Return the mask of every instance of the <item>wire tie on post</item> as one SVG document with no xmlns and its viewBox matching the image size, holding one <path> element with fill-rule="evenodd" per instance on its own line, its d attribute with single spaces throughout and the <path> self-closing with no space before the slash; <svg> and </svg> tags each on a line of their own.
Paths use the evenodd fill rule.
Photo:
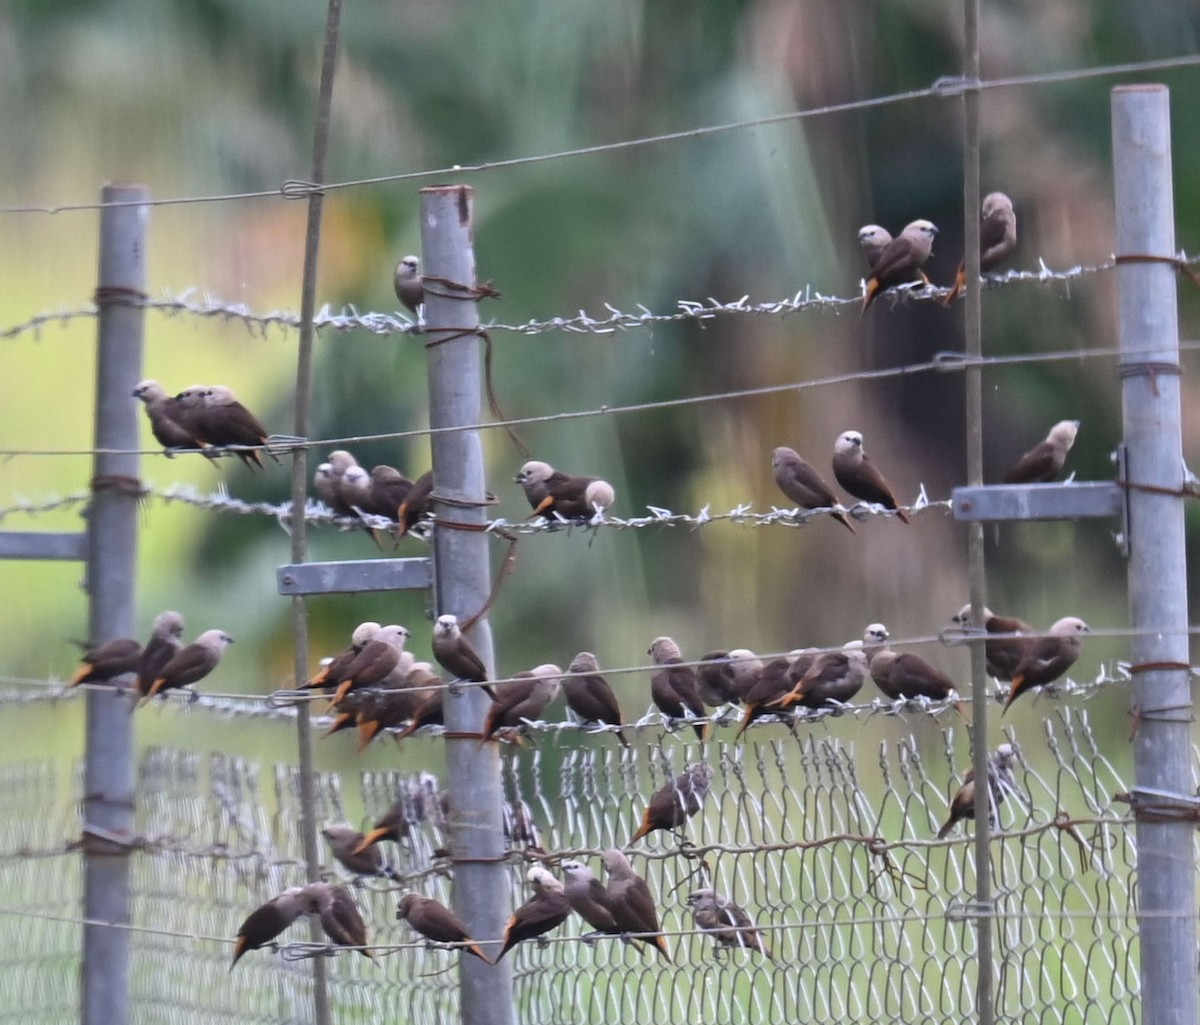
<svg viewBox="0 0 1200 1025">
<path fill-rule="evenodd" d="M 126 306 L 135 308 L 144 307 L 149 299 L 148 295 L 143 291 L 125 286 L 106 285 L 97 287 L 93 295 L 93 301 L 97 307 L 101 308 L 117 306 Z"/>
<path fill-rule="evenodd" d="M 313 196 L 325 194 L 324 186 L 304 180 L 290 179 L 284 182 L 279 190 L 279 194 L 286 199 L 305 199 Z"/>
<path fill-rule="evenodd" d="M 1176 793 L 1153 788 L 1135 787 L 1132 791 L 1114 794 L 1112 800 L 1129 805 L 1135 821 L 1156 823 L 1189 822 L 1200 826 L 1200 796 Z"/>
<path fill-rule="evenodd" d="M 1161 256 L 1150 254 L 1127 254 L 1114 256 L 1115 265 L 1146 263 L 1160 263 L 1169 265 L 1189 279 L 1195 286 L 1200 287 L 1200 275 L 1190 267 L 1187 261 L 1179 257 L 1173 256 Z"/>
<path fill-rule="evenodd" d="M 111 491 L 141 500 L 150 494 L 150 490 L 136 477 L 125 475 L 95 475 L 90 482 L 90 487 L 93 492 Z"/>
</svg>

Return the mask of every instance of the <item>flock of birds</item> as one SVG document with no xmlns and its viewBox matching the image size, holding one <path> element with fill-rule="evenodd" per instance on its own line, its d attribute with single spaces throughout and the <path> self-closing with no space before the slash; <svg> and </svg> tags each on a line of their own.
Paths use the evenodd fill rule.
<svg viewBox="0 0 1200 1025">
<path fill-rule="evenodd" d="M 690 663 L 670 636 L 652 641 L 650 699 L 667 721 L 691 726 L 702 741 L 723 717 L 711 711 L 741 707 L 737 740 L 754 721 L 843 706 L 871 679 L 889 701 L 941 701 L 956 697 L 954 681 L 922 657 L 890 649 L 885 625 L 872 622 L 861 636 L 832 651 L 805 647 L 766 661 L 747 649 L 713 651 Z M 493 960 L 450 909 L 415 892 L 401 897 L 396 914 L 421 935 L 494 964 L 517 943 L 551 932 L 575 912 L 597 933 L 643 942 L 670 960 L 652 891 L 619 848 L 602 853 L 605 884 L 580 860 L 561 861 L 562 880 L 540 864 L 528 870 L 531 898 L 513 912 Z M 327 660 L 305 687 L 322 689 L 330 696 L 331 734 L 356 726 L 361 750 L 383 729 L 399 740 L 424 726 L 442 724 L 446 682 L 429 661 L 418 661 L 406 647 L 410 632 L 402 625 L 364 622 L 356 628 L 347 647 Z M 526 724 L 539 720 L 560 691 L 579 722 L 607 726 L 626 747 L 621 709 L 594 653 L 580 651 L 564 670 L 549 662 L 505 680 L 492 679 L 453 615 L 441 615 L 433 626 L 432 657 L 451 679 L 480 685 L 491 699 L 479 740 L 519 739 Z M 123 638 L 89 649 L 71 683 L 137 680 L 131 690 L 143 703 L 161 692 L 197 683 L 215 669 L 232 637 L 212 629 L 183 646 L 183 618 L 170 610 L 158 616 L 147 645 Z M 262 467 L 270 436 L 260 421 L 224 386 L 193 386 L 173 395 L 156 381 L 146 380 L 132 394 L 143 402 L 155 439 L 168 450 L 232 451 L 249 467 Z M 312 484 L 321 500 L 338 516 L 382 517 L 402 536 L 431 515 L 432 472 L 412 480 L 388 464 L 365 469 L 349 451 L 338 450 L 316 468 Z M 1078 659 L 1087 625 L 1078 617 L 1063 617 L 1042 633 L 1021 620 L 984 611 L 988 672 L 1010 686 L 1004 709 L 1021 695 L 1059 679 Z M 251 913 L 238 930 L 233 961 L 267 945 L 304 915 L 318 916 L 330 941 L 371 957 L 363 918 L 346 886 L 318 882 L 286 890 Z M 599 519 L 617 501 L 613 487 L 600 477 L 567 474 L 533 459 L 516 476 L 535 516 L 572 521 Z M 865 225 L 857 235 L 869 270 L 863 312 L 883 291 L 921 280 L 938 228 L 918 219 L 895 237 L 878 225 Z M 862 432 L 846 429 L 834 443 L 830 468 L 838 485 L 851 497 L 909 521 L 881 471 L 866 454 Z M 712 783 L 713 769 L 701 761 L 653 795 L 627 847 L 655 830 L 678 830 L 699 811 Z M 401 837 L 407 799 L 401 797 L 367 834 L 336 824 L 323 831 L 336 859 L 356 875 L 392 874 L 376 844 Z M 722 947 L 738 947 L 773 956 L 747 911 L 709 887 L 688 896 L 696 925 Z M 854 528 L 829 485 L 794 449 L 780 446 L 771 453 L 774 482 L 798 510 L 826 510 L 853 534 Z M 1007 484 L 1051 481 L 1061 473 L 1080 424 L 1062 420 L 1002 478 Z M 1013 203 L 1001 192 L 986 196 L 981 213 L 981 268 L 989 270 L 1011 253 L 1017 242 Z M 991 807 L 1015 791 L 1015 750 L 1005 743 L 988 759 Z M 419 319 L 424 296 L 419 260 L 408 255 L 395 267 L 396 297 Z M 958 821 L 974 817 L 974 778 L 968 773 L 937 836 L 945 837 Z M 965 285 L 963 266 L 943 302 L 950 303 Z M 965 606 L 952 621 L 968 628 L 970 609 Z"/>
</svg>

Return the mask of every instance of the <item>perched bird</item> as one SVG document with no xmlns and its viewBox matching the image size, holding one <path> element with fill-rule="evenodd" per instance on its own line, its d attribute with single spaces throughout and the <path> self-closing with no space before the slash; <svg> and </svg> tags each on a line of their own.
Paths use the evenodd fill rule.
<svg viewBox="0 0 1200 1025">
<path fill-rule="evenodd" d="M 184 618 L 176 611 L 169 610 L 161 613 L 154 620 L 151 636 L 142 652 L 141 660 L 138 669 L 138 689 L 140 694 L 147 694 L 166 666 L 183 648 L 182 636 L 184 629 Z"/>
<path fill-rule="evenodd" d="M 951 679 L 920 656 L 908 652 L 898 653 L 886 646 L 871 655 L 869 666 L 870 675 L 884 696 L 892 700 L 905 700 L 922 697 L 934 700 L 943 700 L 956 690 Z"/>
<path fill-rule="evenodd" d="M 421 662 L 415 664 L 406 677 L 406 689 L 410 692 L 415 703 L 409 716 L 409 724 L 393 738 L 398 742 L 425 725 L 444 725 L 444 699 L 445 691 L 442 678 L 433 672 L 430 663 Z"/>
<path fill-rule="evenodd" d="M 391 465 L 381 464 L 372 468 L 370 474 L 369 512 L 399 522 L 399 509 L 407 500 L 414 486 L 412 481 Z"/>
<path fill-rule="evenodd" d="M 635 873 L 624 853 L 615 847 L 602 852 L 601 859 L 608 875 L 605 903 L 613 918 L 616 926 L 623 934 L 652 934 L 630 937 L 656 948 L 670 963 L 671 959 L 665 939 L 662 935 L 654 897 L 647 882 Z"/>
<path fill-rule="evenodd" d="M 564 892 L 573 910 L 596 932 L 609 935 L 617 934 L 621 932 L 608 905 L 608 895 L 604 886 L 582 862 L 575 860 L 566 860 L 561 863 L 564 880 Z"/>
<path fill-rule="evenodd" d="M 694 668 L 698 694 L 705 705 L 714 708 L 718 708 L 730 703 L 740 703 L 741 695 L 737 689 L 737 680 L 728 651 L 719 650 L 710 652 L 701 657 L 699 665 Z"/>
<path fill-rule="evenodd" d="M 1021 695 L 1058 679 L 1077 661 L 1082 649 L 1081 635 L 1089 631 L 1088 625 L 1079 617 L 1065 617 L 1058 620 L 1049 628 L 1048 635 L 1038 639 L 1030 639 L 1024 656 L 1013 672 L 1011 690 L 1004 704 L 1004 711 Z"/>
<path fill-rule="evenodd" d="M 615 502 L 615 492 L 608 482 L 594 476 L 570 476 L 554 469 L 550 464 L 539 461 L 527 461 L 513 480 L 522 485 L 535 515 L 544 515 L 551 520 L 556 515 L 566 519 L 590 518 L 603 510 L 611 508 Z"/>
<path fill-rule="evenodd" d="M 309 910 L 319 915 L 323 929 L 334 945 L 355 948 L 366 958 L 373 960 L 371 952 L 365 948 L 368 941 L 365 923 L 351 893 L 346 887 L 323 882 L 309 883 L 303 890 L 310 903 Z"/>
<path fill-rule="evenodd" d="M 344 516 L 353 515 L 353 510 L 342 492 L 342 483 L 346 474 L 351 468 L 360 466 L 354 456 L 346 450 L 337 450 L 329 454 L 328 462 L 319 465 L 314 475 L 314 485 L 323 501 L 338 514 Z"/>
<path fill-rule="evenodd" d="M 307 910 L 309 903 L 304 887 L 291 887 L 257 908 L 243 921 L 236 935 L 234 955 L 230 967 L 230 972 L 246 952 L 259 949 L 269 944 Z"/>
<path fill-rule="evenodd" d="M 988 761 L 989 805 L 989 820 L 994 827 L 996 823 L 996 809 L 1009 793 L 1016 793 L 1016 780 L 1013 768 L 1019 757 L 1011 744 L 1000 744 Z M 975 795 L 974 768 L 965 772 L 963 784 L 951 800 L 948 819 L 937 832 L 937 839 L 944 839 L 961 819 L 975 819 Z"/>
<path fill-rule="evenodd" d="M 712 888 L 704 888 L 694 892 L 686 899 L 692 910 L 694 923 L 698 929 L 712 936 L 718 948 L 733 948 L 757 951 L 770 959 L 774 959 L 765 939 L 745 910 L 731 900 L 718 894 Z"/>
<path fill-rule="evenodd" d="M 357 749 L 361 753 L 381 731 L 401 726 L 411 718 L 419 705 L 420 699 L 407 685 L 408 667 L 398 668 L 377 688 L 362 692 L 350 691 L 338 706 L 340 712 L 348 700 L 354 698 L 357 692 L 368 695 L 369 699 L 358 705 L 355 711 L 355 720 L 359 739 Z"/>
<path fill-rule="evenodd" d="M 729 663 L 733 676 L 733 690 L 736 702 L 742 703 L 758 680 L 763 667 L 762 661 L 750 649 L 733 649 L 728 654 Z"/>
<path fill-rule="evenodd" d="M 394 290 L 399 301 L 415 316 L 419 316 L 418 308 L 424 303 L 424 295 L 419 258 L 414 255 L 407 255 L 398 262 L 394 271 Z"/>
<path fill-rule="evenodd" d="M 192 643 L 182 648 L 166 662 L 142 699 L 143 704 L 157 695 L 160 691 L 179 688 L 195 683 L 204 678 L 216 668 L 228 646 L 235 640 L 221 630 L 213 629 L 204 632 Z"/>
<path fill-rule="evenodd" d="M 127 638 L 121 638 L 86 648 L 82 663 L 71 678 L 69 686 L 73 687 L 81 683 L 94 683 L 105 682 L 121 676 L 137 672 L 142 662 L 143 649 L 140 642 Z"/>
<path fill-rule="evenodd" d="M 657 830 L 674 830 L 685 824 L 687 820 L 699 811 L 709 791 L 714 772 L 708 764 L 700 762 L 689 766 L 669 783 L 653 794 L 643 814 L 642 821 L 626 846 L 630 846 L 651 832 Z"/>
<path fill-rule="evenodd" d="M 562 671 L 556 664 L 542 664 L 529 671 L 515 674 L 511 680 L 497 686 L 495 698 L 486 713 L 481 736 L 481 744 L 493 737 L 497 730 L 504 728 L 514 728 L 521 725 L 523 720 L 536 720 L 558 693 Z"/>
<path fill-rule="evenodd" d="M 619 727 L 622 723 L 622 716 L 615 694 L 606 679 L 601 675 L 597 658 L 592 652 L 579 652 L 568 666 L 568 673 L 586 675 L 564 677 L 561 682 L 567 706 L 584 722 L 598 722 Z M 628 742 L 619 728 L 615 733 L 622 746 L 629 747 Z"/>
<path fill-rule="evenodd" d="M 892 492 L 886 481 L 863 449 L 863 435 L 854 429 L 841 434 L 836 440 L 832 462 L 833 471 L 838 484 L 847 492 L 854 497 L 868 503 L 881 505 L 886 509 L 896 512 L 897 517 L 904 523 L 910 522 L 903 510 L 899 508 Z"/>
<path fill-rule="evenodd" d="M 1023 455 L 1019 461 L 1004 474 L 1003 483 L 1010 484 L 1046 483 L 1053 481 L 1063 469 L 1067 456 L 1075 441 L 1080 424 L 1078 420 L 1063 420 L 1053 426 L 1044 440 Z"/>
<path fill-rule="evenodd" d="M 331 706 L 336 705 L 351 688 L 365 688 L 377 685 L 395 669 L 399 662 L 409 633 L 405 627 L 397 624 L 391 624 L 381 628 L 362 648 L 344 669 L 331 701 Z"/>
<path fill-rule="evenodd" d="M 322 502 L 341 515 L 345 515 L 338 507 L 338 502 L 335 483 L 336 481 L 332 464 L 327 461 L 318 465 L 314 471 L 313 480 L 314 489 Z"/>
<path fill-rule="evenodd" d="M 346 669 L 350 666 L 366 644 L 375 638 L 382 628 L 378 622 L 366 621 L 357 626 L 353 632 L 350 644 L 335 655 L 308 681 L 303 686 L 307 688 L 321 687 L 334 688 L 341 683 Z"/>
<path fill-rule="evenodd" d="M 463 634 L 456 616 L 452 614 L 441 614 L 435 622 L 431 643 L 434 659 L 456 679 L 469 682 L 484 683 L 489 680 L 489 674 L 481 657 Z M 491 696 L 495 698 L 495 690 L 489 686 L 483 689 Z"/>
<path fill-rule="evenodd" d="M 355 855 L 362 853 L 369 847 L 384 840 L 389 840 L 398 843 L 409 833 L 411 824 L 421 821 L 425 817 L 429 800 L 437 800 L 437 779 L 429 773 L 422 773 L 402 791 L 351 851 Z"/>
<path fill-rule="evenodd" d="M 650 691 L 653 702 L 663 715 L 674 719 L 705 716 L 706 710 L 698 691 L 695 670 L 690 666 L 684 665 L 679 647 L 670 637 L 660 636 L 653 641 L 647 652 L 659 668 L 651 677 Z M 693 728 L 698 738 L 703 741 L 707 734 L 707 723 L 697 723 Z"/>
<path fill-rule="evenodd" d="M 563 883 L 539 865 L 535 865 L 527 872 L 527 879 L 533 890 L 533 896 L 514 911 L 507 924 L 502 947 L 494 962 L 498 962 L 516 943 L 538 937 L 558 927 L 569 917 L 572 909 L 564 891 Z"/>
<path fill-rule="evenodd" d="M 814 709 L 826 708 L 831 700 L 846 704 L 861 688 L 869 672 L 869 662 L 861 640 L 857 639 L 846 643 L 840 651 L 824 653 L 815 658 L 810 667 L 792 690 L 777 701 L 774 707 L 785 708 L 797 705 Z"/>
<path fill-rule="evenodd" d="M 1015 249 L 1017 241 L 1017 225 L 1015 213 L 1011 199 L 1003 192 L 992 192 L 984 197 L 981 207 L 980 240 L 980 270 L 985 272 L 997 266 Z M 960 262 L 952 289 L 941 302 L 948 307 L 966 285 L 966 261 Z"/>
<path fill-rule="evenodd" d="M 189 414 L 185 421 L 205 444 L 216 446 L 262 446 L 267 443 L 269 435 L 265 427 L 236 397 L 230 388 L 214 384 L 202 390 L 198 405 L 192 396 L 185 400 L 186 391 L 176 398 L 187 405 Z M 259 451 L 237 451 L 237 455 L 245 465 L 263 467 Z"/>
<path fill-rule="evenodd" d="M 401 504 L 397 512 L 398 536 L 403 536 L 408 533 L 421 521 L 433 515 L 433 476 L 431 470 L 416 479 L 405 500 Z"/>
<path fill-rule="evenodd" d="M 206 446 L 183 421 L 184 416 L 175 397 L 171 396 L 160 383 L 154 380 L 144 380 L 136 386 L 132 394 L 143 402 L 153 435 L 157 441 L 167 449 L 202 449 Z"/>
<path fill-rule="evenodd" d="M 899 236 L 887 243 L 879 253 L 871 267 L 871 276 L 867 283 L 863 307 L 864 314 L 880 292 L 896 285 L 907 283 L 917 277 L 928 280 L 920 269 L 931 255 L 934 238 L 938 233 L 937 227 L 927 220 L 920 219 L 907 224 Z"/>
<path fill-rule="evenodd" d="M 385 860 L 379 848 L 365 844 L 367 837 L 347 824 L 331 824 L 320 831 L 328 844 L 335 859 L 349 871 L 357 876 L 383 877 L 401 881 L 404 877 Z"/>
<path fill-rule="evenodd" d="M 354 513 L 373 515 L 370 473 L 363 467 L 357 464 L 348 468 L 337 483 L 337 491 L 342 500 Z"/>
<path fill-rule="evenodd" d="M 806 509 L 831 508 L 831 516 L 855 534 L 854 528 L 845 516 L 837 507 L 838 503 L 831 490 L 812 467 L 791 448 L 781 446 L 774 449 L 772 456 L 772 467 L 775 480 L 780 489 L 789 500 Z"/>
<path fill-rule="evenodd" d="M 462 949 L 489 964 L 493 963 L 470 935 L 465 925 L 451 910 L 435 900 L 413 893 L 406 893 L 399 900 L 396 915 L 397 919 L 407 921 L 417 933 L 434 942 L 443 943 L 463 944 Z"/>
<path fill-rule="evenodd" d="M 983 611 L 984 628 L 989 637 L 985 644 L 986 667 L 988 674 L 1003 682 L 1011 682 L 1016 669 L 1021 663 L 1031 642 L 1029 638 L 1020 635 L 1037 633 L 1031 625 L 1017 618 L 998 616 L 985 607 Z M 952 618 L 952 623 L 966 630 L 971 625 L 971 606 L 967 603 Z M 994 637 L 991 635 L 1015 635 Z"/>
<path fill-rule="evenodd" d="M 868 224 L 859 229 L 857 237 L 869 270 L 873 269 L 880 255 L 893 240 L 893 236 L 882 226 L 875 224 Z"/>
<path fill-rule="evenodd" d="M 777 710 L 776 703 L 789 693 L 792 685 L 789 676 L 790 662 L 786 659 L 774 659 L 763 666 L 756 681 L 745 696 L 743 721 L 735 737 L 735 741 L 741 737 L 752 722 L 764 715 L 772 714 Z"/>
</svg>

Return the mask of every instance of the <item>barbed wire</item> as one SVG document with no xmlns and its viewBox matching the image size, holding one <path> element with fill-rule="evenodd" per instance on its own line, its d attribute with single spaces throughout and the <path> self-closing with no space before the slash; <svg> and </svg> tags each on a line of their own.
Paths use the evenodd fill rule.
<svg viewBox="0 0 1200 1025">
<path fill-rule="evenodd" d="M 446 167 L 320 184 L 291 179 L 276 188 L 242 192 L 152 199 L 142 202 L 0 205 L 0 215 L 37 213 L 48 214 L 96 210 L 118 206 L 172 206 L 269 198 L 302 199 L 314 194 L 431 178 L 476 174 L 555 161 L 613 153 L 651 145 L 708 138 L 723 133 L 805 120 L 829 115 L 862 111 L 925 99 L 949 99 L 970 92 L 1056 84 L 1149 71 L 1178 69 L 1200 65 L 1198 54 L 978 80 L 969 80 L 956 76 L 942 76 L 925 88 L 718 124 L 552 152 L 466 165 L 456 164 Z"/>
</svg>

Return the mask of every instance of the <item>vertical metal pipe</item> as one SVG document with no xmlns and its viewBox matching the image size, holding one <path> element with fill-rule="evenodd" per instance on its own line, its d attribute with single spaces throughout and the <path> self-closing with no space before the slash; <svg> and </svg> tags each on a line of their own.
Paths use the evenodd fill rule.
<svg viewBox="0 0 1200 1025">
<path fill-rule="evenodd" d="M 479 688 L 467 688 L 463 694 L 447 698 L 445 708 L 447 777 L 450 800 L 451 857 L 454 862 L 454 907 L 477 938 L 501 937 L 509 911 L 502 822 L 502 791 L 498 746 L 458 735 L 480 731 L 489 701 Z M 454 289 L 427 281 L 425 296 L 431 428 L 477 424 L 481 415 L 482 350 L 479 337 L 472 333 L 479 323 L 476 303 L 467 295 L 453 299 Z M 473 189 L 463 186 L 422 188 L 421 192 L 422 253 L 424 274 L 471 286 L 477 281 L 473 242 Z M 478 430 L 437 433 L 431 438 L 437 519 L 475 526 L 486 522 L 483 454 Z M 434 539 L 436 587 L 440 612 L 470 618 L 484 606 L 490 591 L 488 539 L 482 531 L 437 527 Z M 512 1025 L 514 1020 L 510 963 L 489 968 L 476 958 L 460 958 L 460 1020 L 467 1025 Z M 487 617 L 476 622 L 471 635 L 473 645 L 492 671 L 495 659 Z M 439 495 L 467 505 L 436 503 Z"/>
<path fill-rule="evenodd" d="M 1194 792 L 1190 773 L 1192 702 L 1189 685 L 1188 611 L 1183 498 L 1132 489 L 1129 493 L 1129 591 L 1132 628 L 1133 699 L 1139 718 L 1134 744 L 1136 785 L 1186 796 Z M 1165 262 L 1125 263 L 1117 270 L 1126 476 L 1131 481 L 1171 490 L 1182 488 L 1181 394 L 1175 269 Z M 1198 1020 L 1197 993 L 1194 822 L 1137 820 L 1137 866 L 1143 1020 L 1148 1025 L 1191 1025 Z M 1171 257 L 1175 255 L 1169 91 L 1158 84 L 1114 88 L 1111 99 L 1117 255 Z M 1140 671 L 1135 667 L 1150 664 L 1181 666 Z"/>
<path fill-rule="evenodd" d="M 138 404 L 131 395 L 142 373 L 144 311 L 134 303 L 120 303 L 144 295 L 147 222 L 149 191 L 143 186 L 105 185 L 100 202 L 130 204 L 103 208 L 100 219 L 97 360 L 93 496 L 88 509 L 86 573 L 89 598 L 89 637 L 94 643 L 134 635 L 139 455 Z M 93 689 L 87 695 L 83 815 L 84 825 L 84 914 L 87 919 L 126 924 L 130 919 L 130 847 L 105 841 L 104 836 L 132 837 L 134 825 L 134 764 L 133 723 L 127 696 L 114 689 Z M 82 1025 L 123 1025 L 129 1021 L 130 931 L 86 924 L 83 933 L 81 1012 Z"/>
</svg>

